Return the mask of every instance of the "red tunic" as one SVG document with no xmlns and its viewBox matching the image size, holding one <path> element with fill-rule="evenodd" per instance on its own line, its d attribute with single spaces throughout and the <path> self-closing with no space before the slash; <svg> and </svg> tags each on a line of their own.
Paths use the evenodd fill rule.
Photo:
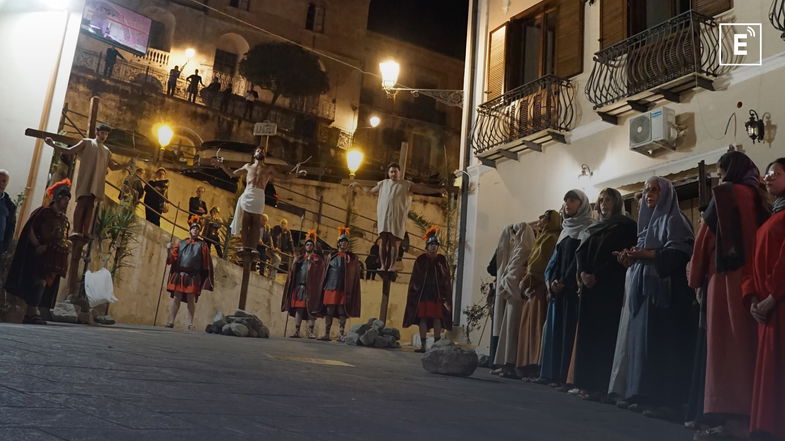
<svg viewBox="0 0 785 441">
<path fill-rule="evenodd" d="M 749 415 L 751 400 L 756 348 L 756 323 L 749 311 L 749 302 L 743 299 L 754 292 L 752 280 L 753 264 L 753 250 L 757 228 L 755 204 L 755 191 L 752 187 L 735 184 L 732 189 L 740 213 L 741 235 L 744 246 L 745 265 L 739 269 L 723 273 L 716 273 L 716 236 L 706 223 L 702 224 L 696 238 L 690 270 L 690 286 L 697 289 L 702 286 L 704 279 L 708 280 L 706 300 L 707 304 L 707 357 L 703 413 L 708 414 L 726 414 Z"/>
<path fill-rule="evenodd" d="M 171 266 L 167 287 L 173 298 L 176 293 L 181 293 L 183 302 L 187 300 L 186 294 L 196 294 L 197 300 L 202 289 L 213 290 L 213 279 L 212 262 L 207 244 L 201 241 L 194 241 L 190 239 L 186 239 L 174 244 L 170 251 L 167 261 Z M 192 246 L 198 246 L 201 257 L 200 268 L 197 270 L 182 267 L 181 263 L 180 248 L 181 244 L 186 244 Z"/>
<path fill-rule="evenodd" d="M 770 218 L 757 232 L 754 265 L 754 279 L 755 295 L 761 300 L 771 295 L 778 301 L 770 313 L 766 324 L 758 324 L 758 346 L 753 391 L 750 426 L 751 432 L 765 432 L 785 440 L 785 216 L 785 211 L 781 211 Z"/>
</svg>

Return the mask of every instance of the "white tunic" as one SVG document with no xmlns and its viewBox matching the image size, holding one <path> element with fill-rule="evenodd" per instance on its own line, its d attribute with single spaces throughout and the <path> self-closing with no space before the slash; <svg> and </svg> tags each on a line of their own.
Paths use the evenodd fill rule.
<svg viewBox="0 0 785 441">
<path fill-rule="evenodd" d="M 411 194 L 411 187 L 413 183 L 407 180 L 400 180 L 396 183 L 389 178 L 379 182 L 379 189 L 377 207 L 377 216 L 378 230 L 380 233 L 387 232 L 400 239 L 404 238 L 406 231 L 406 222 L 412 201 Z"/>
</svg>

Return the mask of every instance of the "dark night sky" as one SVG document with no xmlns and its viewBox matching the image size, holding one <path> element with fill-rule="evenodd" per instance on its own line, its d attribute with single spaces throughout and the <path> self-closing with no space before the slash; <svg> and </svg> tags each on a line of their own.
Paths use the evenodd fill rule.
<svg viewBox="0 0 785 441">
<path fill-rule="evenodd" d="M 437 51 L 457 58 L 464 59 L 468 5 L 468 0 L 372 0 L 370 5 L 368 29 Z"/>
</svg>

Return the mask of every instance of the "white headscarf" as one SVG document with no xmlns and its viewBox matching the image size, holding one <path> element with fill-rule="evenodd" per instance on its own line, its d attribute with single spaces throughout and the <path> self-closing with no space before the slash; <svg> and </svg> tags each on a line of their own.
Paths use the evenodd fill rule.
<svg viewBox="0 0 785 441">
<path fill-rule="evenodd" d="M 587 227 L 594 223 L 592 215 L 591 205 L 587 196 L 582 190 L 574 189 L 569 192 L 575 193 L 579 197 L 581 204 L 574 216 L 567 216 L 564 204 L 561 209 L 562 221 L 562 230 L 558 239 L 557 244 L 567 237 L 575 239 L 581 239 L 581 234 L 585 231 Z"/>
</svg>

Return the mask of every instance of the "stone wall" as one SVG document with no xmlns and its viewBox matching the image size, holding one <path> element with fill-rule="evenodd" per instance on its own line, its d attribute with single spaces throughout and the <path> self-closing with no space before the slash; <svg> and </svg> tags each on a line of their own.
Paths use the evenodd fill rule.
<svg viewBox="0 0 785 441">
<path fill-rule="evenodd" d="M 151 224 L 144 222 L 138 235 L 139 242 L 133 256 L 129 261 L 130 267 L 119 270 L 115 282 L 115 296 L 120 300 L 110 306 L 109 313 L 120 323 L 163 326 L 167 320 L 170 298 L 168 292 L 160 289 L 165 270 L 166 252 L 165 244 L 169 239 L 169 234 Z M 195 319 L 195 326 L 200 332 L 211 322 L 216 312 L 232 313 L 238 306 L 242 268 L 213 256 L 215 271 L 215 292 L 204 291 L 198 302 Z M 273 336 L 283 336 L 286 314 L 280 311 L 285 275 L 279 274 L 275 281 L 251 273 L 246 310 L 258 316 L 269 328 Z M 380 307 L 382 284 L 378 281 L 361 281 L 362 293 L 362 318 L 349 320 L 349 325 L 363 323 L 372 317 L 378 317 Z M 406 283 L 392 283 L 388 314 L 390 326 L 400 327 L 403 319 L 407 287 Z M 402 341 L 408 342 L 417 331 L 417 327 L 402 330 Z M 183 304 L 175 327 L 182 328 L 185 324 L 186 310 Z M 317 322 L 317 333 L 323 332 L 323 320 Z M 293 328 L 293 319 L 288 324 L 289 334 Z M 158 306 L 158 319 L 154 323 L 155 311 Z M 337 325 L 332 331 L 337 332 Z"/>
</svg>

